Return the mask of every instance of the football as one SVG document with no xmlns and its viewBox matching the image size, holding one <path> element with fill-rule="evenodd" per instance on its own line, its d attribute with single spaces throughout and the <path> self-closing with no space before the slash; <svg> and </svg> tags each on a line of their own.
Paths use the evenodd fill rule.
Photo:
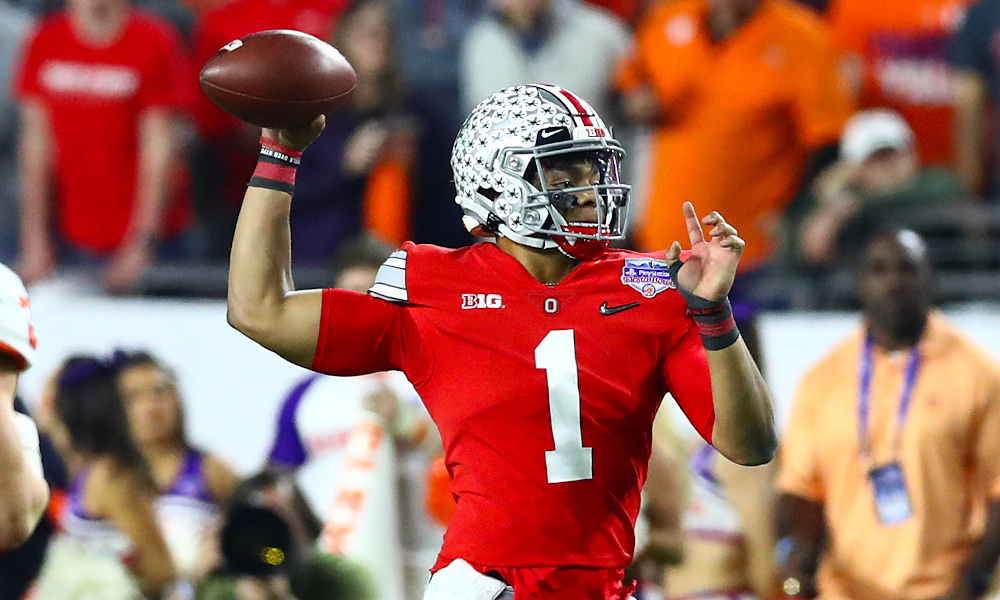
<svg viewBox="0 0 1000 600">
<path fill-rule="evenodd" d="M 252 34 L 228 44 L 206 62 L 200 73 L 200 84 L 207 96 L 224 111 L 245 122 L 266 128 L 292 128 L 305 125 L 321 114 L 327 114 L 345 101 L 356 85 L 356 75 L 352 67 L 339 51 L 316 37 L 293 30 L 271 30 Z"/>
</svg>

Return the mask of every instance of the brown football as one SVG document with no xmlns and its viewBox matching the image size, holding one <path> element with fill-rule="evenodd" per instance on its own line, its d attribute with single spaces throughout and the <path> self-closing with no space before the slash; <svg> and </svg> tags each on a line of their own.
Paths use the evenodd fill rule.
<svg viewBox="0 0 1000 600">
<path fill-rule="evenodd" d="M 271 30 L 252 34 L 226 45 L 204 65 L 200 73 L 201 87 L 209 98 L 224 111 L 247 123 L 268 128 L 289 128 L 305 125 L 321 114 L 326 114 L 344 102 L 356 84 L 356 75 L 352 67 L 339 51 L 316 37 L 294 30 Z"/>
</svg>

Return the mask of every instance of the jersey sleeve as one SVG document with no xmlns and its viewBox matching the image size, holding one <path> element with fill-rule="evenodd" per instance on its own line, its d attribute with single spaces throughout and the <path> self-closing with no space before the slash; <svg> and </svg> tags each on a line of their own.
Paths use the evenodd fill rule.
<svg viewBox="0 0 1000 600">
<path fill-rule="evenodd" d="M 409 253 L 405 248 L 393 252 L 378 270 L 375 282 L 368 294 L 390 302 L 400 302 L 404 303 L 409 301 L 409 296 L 406 279 L 406 270 Z"/>
<path fill-rule="evenodd" d="M 300 467 L 306 462 L 308 455 L 297 425 L 298 408 L 305 394 L 316 380 L 317 376 L 310 377 L 296 385 L 288 394 L 283 401 L 277 424 L 277 429 L 274 442 L 268 456 L 270 463 L 293 469 Z"/>
<path fill-rule="evenodd" d="M 419 328 L 410 312 L 409 293 L 406 283 L 407 251 L 399 250 L 391 255 L 378 271 L 375 283 L 367 295 L 345 290 L 329 289 L 323 291 L 320 331 L 312 367 L 313 371 L 338 376 L 351 376 L 384 371 L 397 370 L 404 372 L 412 383 L 425 377 L 425 351 L 420 343 Z"/>
<path fill-rule="evenodd" d="M 663 374 L 668 390 L 691 423 L 705 441 L 711 444 L 715 417 L 714 404 L 707 355 L 696 327 L 691 323 L 678 342 L 668 354 L 663 365 Z"/>
<path fill-rule="evenodd" d="M 822 379 L 814 372 L 807 376 L 800 385 L 793 401 L 791 412 L 781 444 L 781 453 L 780 468 L 777 481 L 777 488 L 782 492 L 794 494 L 813 501 L 821 501 L 823 497 L 823 489 L 820 474 L 820 465 L 815 441 L 820 435 L 814 419 L 816 400 L 822 397 Z"/>
</svg>

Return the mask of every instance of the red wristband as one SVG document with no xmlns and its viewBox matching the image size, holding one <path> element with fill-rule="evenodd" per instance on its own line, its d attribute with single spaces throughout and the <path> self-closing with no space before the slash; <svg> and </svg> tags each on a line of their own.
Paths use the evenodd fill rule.
<svg viewBox="0 0 1000 600">
<path fill-rule="evenodd" d="M 272 139 L 261 137 L 261 149 L 256 169 L 248 185 L 261 188 L 272 189 L 293 194 L 296 173 L 301 159 L 302 152 L 294 150 Z"/>
<path fill-rule="evenodd" d="M 705 348 L 709 350 L 721 350 L 735 343 L 740 334 L 734 319 L 730 303 L 728 298 L 722 302 L 712 305 L 707 301 L 698 308 L 689 307 L 689 313 L 695 322 L 701 336 Z"/>
</svg>

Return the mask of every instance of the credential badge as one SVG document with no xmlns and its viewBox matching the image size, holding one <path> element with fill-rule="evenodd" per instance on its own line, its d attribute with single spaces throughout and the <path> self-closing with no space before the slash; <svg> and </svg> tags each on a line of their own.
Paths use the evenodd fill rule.
<svg viewBox="0 0 1000 600">
<path fill-rule="evenodd" d="M 622 283 L 635 289 L 647 298 L 652 298 L 664 290 L 676 287 L 670 276 L 667 263 L 663 260 L 647 258 L 633 258 L 625 260 L 621 278 Z"/>
</svg>

